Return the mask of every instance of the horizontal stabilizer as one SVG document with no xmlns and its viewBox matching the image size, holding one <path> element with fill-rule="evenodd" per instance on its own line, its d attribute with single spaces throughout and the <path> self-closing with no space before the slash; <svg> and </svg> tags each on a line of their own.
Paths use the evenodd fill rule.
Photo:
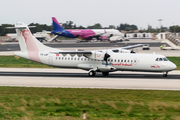
<svg viewBox="0 0 180 120">
<path fill-rule="evenodd" d="M 26 29 L 26 27 L 22 26 L 23 27 L 19 26 L 21 27 L 6 27 L 6 29 Z M 28 26 L 29 28 L 33 28 L 37 26 Z"/>
<path fill-rule="evenodd" d="M 6 29 L 26 29 L 26 27 L 6 27 Z"/>
</svg>

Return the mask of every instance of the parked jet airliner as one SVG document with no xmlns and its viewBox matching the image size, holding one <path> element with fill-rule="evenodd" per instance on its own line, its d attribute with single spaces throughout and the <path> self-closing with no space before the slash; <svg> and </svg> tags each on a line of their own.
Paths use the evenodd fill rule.
<svg viewBox="0 0 180 120">
<path fill-rule="evenodd" d="M 54 37 L 61 36 L 62 36 L 70 38 L 76 38 L 90 40 L 93 38 L 96 38 L 101 40 L 105 40 L 109 38 L 109 37 L 116 36 L 122 36 L 122 35 L 118 30 L 112 29 L 73 29 L 69 30 L 71 29 L 67 30 L 63 29 L 62 27 L 56 19 L 55 17 L 52 17 L 53 25 L 53 29 L 55 29 L 51 32 L 57 36 Z"/>
<path fill-rule="evenodd" d="M 109 72 L 118 71 L 137 71 L 158 72 L 162 72 L 164 77 L 166 77 L 168 72 L 173 70 L 176 69 L 176 65 L 168 60 L 165 56 L 161 55 L 153 54 L 139 54 L 131 53 L 129 49 L 137 47 L 142 46 L 142 44 L 138 44 L 133 46 L 129 46 L 120 48 L 104 50 L 86 51 L 65 51 L 49 47 L 46 46 L 39 42 L 31 33 L 28 26 L 25 24 L 21 22 L 17 22 L 16 24 L 15 22 L 15 27 L 10 27 L 16 29 L 16 31 L 18 38 L 20 46 L 21 52 L 15 52 L 14 54 L 17 56 L 38 62 L 44 64 L 51 66 L 53 66 L 65 68 L 73 68 L 87 70 L 90 77 L 91 76 L 95 76 L 96 72 L 101 72 L 105 76 L 109 74 Z"/>
</svg>

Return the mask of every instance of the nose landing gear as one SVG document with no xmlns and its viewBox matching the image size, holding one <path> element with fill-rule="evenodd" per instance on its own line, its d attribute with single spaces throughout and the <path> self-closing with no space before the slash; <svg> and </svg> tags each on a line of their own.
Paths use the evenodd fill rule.
<svg viewBox="0 0 180 120">
<path fill-rule="evenodd" d="M 168 72 L 163 72 L 163 77 L 167 77 Z"/>
</svg>

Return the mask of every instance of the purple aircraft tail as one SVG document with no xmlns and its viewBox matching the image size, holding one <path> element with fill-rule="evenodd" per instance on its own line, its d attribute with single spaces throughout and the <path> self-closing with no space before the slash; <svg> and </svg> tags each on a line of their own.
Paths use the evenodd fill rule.
<svg viewBox="0 0 180 120">
<path fill-rule="evenodd" d="M 55 17 L 52 17 L 53 27 L 54 31 L 57 31 L 55 32 L 59 31 L 63 31 L 64 30 L 60 24 L 58 22 Z"/>
</svg>

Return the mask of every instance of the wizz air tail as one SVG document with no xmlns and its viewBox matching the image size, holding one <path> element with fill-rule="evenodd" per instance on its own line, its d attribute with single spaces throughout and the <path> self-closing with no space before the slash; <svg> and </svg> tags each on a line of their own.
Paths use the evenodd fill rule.
<svg viewBox="0 0 180 120">
<path fill-rule="evenodd" d="M 52 17 L 53 26 L 54 32 L 59 32 L 64 30 L 60 24 L 58 22 L 55 17 Z"/>
</svg>

